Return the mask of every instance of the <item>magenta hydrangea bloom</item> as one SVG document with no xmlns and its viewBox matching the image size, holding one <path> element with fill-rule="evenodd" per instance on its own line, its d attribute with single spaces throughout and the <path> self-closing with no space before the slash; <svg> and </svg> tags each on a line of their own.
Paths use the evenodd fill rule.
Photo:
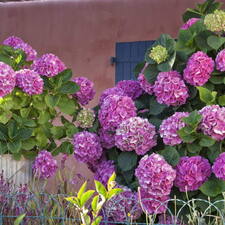
<svg viewBox="0 0 225 225">
<path fill-rule="evenodd" d="M 8 94 L 12 92 L 15 86 L 16 82 L 16 76 L 14 70 L 8 65 L 2 62 L 0 62 L 0 97 L 3 97 Z"/>
<path fill-rule="evenodd" d="M 203 132 L 204 134 L 209 136 L 214 139 L 218 141 L 224 140 L 225 138 L 225 107 L 221 107 L 217 105 L 209 105 L 211 106 L 206 106 L 199 111 L 199 112 L 202 116 L 202 119 L 200 123 L 200 128 Z"/>
<path fill-rule="evenodd" d="M 156 82 L 154 84 L 153 90 L 158 102 L 161 104 L 165 104 L 169 106 L 176 106 L 180 105 L 185 104 L 188 97 L 189 97 L 188 90 L 184 82 L 181 78 L 181 75 L 176 71 L 171 71 L 167 72 L 161 72 L 158 74 Z"/>
<path fill-rule="evenodd" d="M 192 157 L 181 157 L 179 162 L 176 167 L 176 171 L 177 175 L 175 180 L 174 183 L 176 187 L 178 187 L 181 192 L 192 191 L 198 190 L 198 189 L 208 178 L 211 174 L 211 168 L 210 164 L 207 159 L 204 158 L 200 156 L 194 156 Z"/>
<path fill-rule="evenodd" d="M 21 88 L 24 92 L 30 95 L 41 94 L 43 91 L 44 84 L 43 80 L 38 73 L 35 72 L 31 70 L 27 69 L 22 69 L 24 70 L 17 71 L 16 74 L 16 85 Z"/>
<path fill-rule="evenodd" d="M 13 47 L 15 47 L 19 44 L 21 44 L 25 42 L 20 38 L 16 36 L 11 36 L 9 37 L 3 41 L 3 45 L 7 45 Z"/>
<path fill-rule="evenodd" d="M 106 97 L 110 95 L 113 95 L 126 96 L 126 95 L 122 89 L 118 87 L 112 87 L 114 88 L 109 88 L 103 91 L 100 97 L 99 104 L 101 105 Z"/>
<path fill-rule="evenodd" d="M 132 98 L 134 100 L 136 99 L 143 94 L 143 91 L 141 87 L 139 82 L 134 80 L 122 80 L 117 83 L 116 87 L 121 88 L 127 96 Z"/>
<path fill-rule="evenodd" d="M 220 179 L 225 181 L 225 152 L 224 152 L 220 154 L 216 159 L 212 167 L 212 170 L 216 177 Z"/>
<path fill-rule="evenodd" d="M 101 126 L 106 130 L 114 131 L 121 122 L 126 119 L 136 116 L 136 109 L 135 105 L 133 101 L 130 97 L 127 96 L 109 95 L 104 101 L 100 108 L 98 116 Z"/>
<path fill-rule="evenodd" d="M 185 81 L 194 86 L 203 86 L 209 79 L 214 69 L 214 64 L 215 64 L 212 58 L 210 57 L 205 53 L 201 51 L 199 51 L 195 53 L 189 58 L 185 70 L 184 68 L 183 76 L 185 80 Z"/>
<path fill-rule="evenodd" d="M 115 143 L 118 148 L 123 151 L 134 151 L 139 155 L 143 155 L 147 152 L 157 144 L 157 139 L 155 126 L 148 122 L 148 120 L 140 117 L 131 117 L 121 123 L 116 130 L 115 139 Z"/>
<path fill-rule="evenodd" d="M 55 76 L 59 73 L 66 69 L 66 67 L 64 63 L 55 55 L 51 53 L 50 53 L 42 55 L 40 58 L 39 58 L 34 61 L 32 65 L 32 69 L 39 74 L 44 76 L 51 77 Z"/>
<path fill-rule="evenodd" d="M 72 80 L 72 81 L 79 85 L 80 89 L 80 90 L 76 92 L 73 96 L 78 99 L 79 103 L 82 105 L 86 105 L 93 99 L 96 92 L 95 93 L 94 87 L 94 83 L 85 77 L 77 77 Z"/>
<path fill-rule="evenodd" d="M 108 181 L 108 180 L 115 171 L 115 169 L 114 162 L 111 160 L 106 160 L 102 161 L 99 165 L 98 163 L 97 169 L 94 176 L 94 179 L 99 181 L 106 186 Z"/>
<path fill-rule="evenodd" d="M 216 64 L 216 68 L 219 72 L 220 71 L 224 72 L 225 70 L 225 49 L 221 50 L 217 55 L 215 60 Z"/>
<path fill-rule="evenodd" d="M 57 167 L 57 162 L 53 157 L 51 153 L 46 150 L 42 150 L 35 159 L 35 160 L 32 166 L 32 169 L 35 176 L 41 179 L 47 179 L 51 177 L 56 173 Z"/>
<path fill-rule="evenodd" d="M 145 77 L 145 75 L 141 73 L 138 75 L 138 80 L 142 89 L 147 93 L 151 95 L 153 94 L 153 85 L 149 83 Z"/>
<path fill-rule="evenodd" d="M 129 213 L 133 221 L 137 219 L 141 216 L 142 211 L 140 206 L 138 203 L 138 196 L 136 192 L 133 192 L 128 188 L 124 186 L 117 185 L 116 188 L 120 188 L 124 191 L 119 194 L 115 196 L 105 203 L 103 211 L 104 210 L 108 218 L 109 218 L 113 221 L 119 222 L 123 222 L 128 220 L 128 215 Z"/>
<path fill-rule="evenodd" d="M 197 18 L 190 18 L 187 22 L 182 25 L 181 29 L 183 30 L 187 30 L 188 29 L 194 24 L 201 19 Z"/>
<path fill-rule="evenodd" d="M 171 191 L 172 186 L 176 176 L 176 172 L 165 160 L 161 155 L 154 153 L 149 156 L 147 155 L 142 158 L 139 162 L 139 164 L 135 171 L 135 175 L 137 178 L 141 187 L 145 189 L 148 193 L 148 194 L 156 196 L 162 196 L 169 195 Z"/>
<path fill-rule="evenodd" d="M 190 114 L 186 112 L 175 112 L 173 115 L 164 120 L 160 126 L 159 131 L 160 135 L 163 140 L 164 144 L 172 146 L 183 143 L 182 142 L 182 140 L 177 133 L 177 131 L 186 126 L 185 125 L 185 124 L 181 119 L 188 116 Z"/>
<path fill-rule="evenodd" d="M 100 128 L 98 133 L 99 135 L 100 141 L 103 148 L 109 149 L 115 146 L 115 132 L 109 131 L 102 128 Z"/>
<path fill-rule="evenodd" d="M 185 225 L 185 223 L 181 222 L 180 219 L 179 219 L 175 216 L 168 215 L 164 214 L 160 214 L 162 215 L 159 215 L 158 219 L 159 219 L 158 223 L 160 224 L 167 225 Z"/>
<path fill-rule="evenodd" d="M 153 195 L 151 194 L 146 190 L 142 188 L 140 188 L 140 194 L 141 200 L 140 198 L 145 213 L 152 214 L 159 214 L 164 213 L 166 212 L 168 203 L 169 197 L 168 195 Z"/>
<path fill-rule="evenodd" d="M 86 163 L 90 163 L 97 160 L 101 157 L 103 149 L 101 148 L 99 137 L 94 133 L 84 131 L 82 132 L 76 133 L 73 138 L 74 154 L 75 158 L 76 158 L 80 161 Z"/>
</svg>

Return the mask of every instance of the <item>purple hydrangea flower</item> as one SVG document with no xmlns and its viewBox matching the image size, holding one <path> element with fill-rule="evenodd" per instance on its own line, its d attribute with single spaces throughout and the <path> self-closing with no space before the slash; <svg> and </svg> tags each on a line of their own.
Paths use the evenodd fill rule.
<svg viewBox="0 0 225 225">
<path fill-rule="evenodd" d="M 212 58 L 210 57 L 205 53 L 200 51 L 194 53 L 188 60 L 186 67 L 184 70 L 183 76 L 185 80 L 185 81 L 194 86 L 202 86 L 209 80 L 210 76 L 214 69 L 214 62 Z"/>
<path fill-rule="evenodd" d="M 0 97 L 3 97 L 8 94 L 12 92 L 15 86 L 16 82 L 16 76 L 14 70 L 8 65 L 2 62 L 0 62 Z"/>
<path fill-rule="evenodd" d="M 186 112 L 175 112 L 173 115 L 164 120 L 160 126 L 159 132 L 161 137 L 162 138 L 165 145 L 169 145 L 172 146 L 183 143 L 182 142 L 182 140 L 177 133 L 177 131 L 186 126 L 185 125 L 185 124 L 181 119 L 188 116 L 190 114 Z"/>
<path fill-rule="evenodd" d="M 21 44 L 25 42 L 20 38 L 16 36 L 11 36 L 9 37 L 3 41 L 3 45 L 7 45 L 13 47 L 15 47 L 19 44 Z"/>
<path fill-rule="evenodd" d="M 76 133 L 73 138 L 74 154 L 75 157 L 80 161 L 86 163 L 90 163 L 97 160 L 101 157 L 103 149 L 101 148 L 99 137 L 94 133 L 93 133 L 85 131 L 77 133 Z"/>
<path fill-rule="evenodd" d="M 51 177 L 55 174 L 58 167 L 57 166 L 57 162 L 53 157 L 51 153 L 46 150 L 42 150 L 35 159 L 34 163 L 33 163 L 32 167 L 34 175 L 41 179 L 47 179 Z"/>
<path fill-rule="evenodd" d="M 112 87 L 114 88 L 109 88 L 103 91 L 100 97 L 99 104 L 101 105 L 106 97 L 110 95 L 113 95 L 126 96 L 126 95 L 122 89 L 118 87 Z"/>
<path fill-rule="evenodd" d="M 159 214 L 164 213 L 166 212 L 168 203 L 169 197 L 168 195 L 153 195 L 151 194 L 146 190 L 142 188 L 140 188 L 140 198 L 143 208 L 145 212 L 145 213 L 150 214 Z"/>
<path fill-rule="evenodd" d="M 136 116 L 136 109 L 135 105 L 133 101 L 130 97 L 127 96 L 109 95 L 104 101 L 100 108 L 98 116 L 100 124 L 104 128 L 102 129 L 114 131 L 121 122 L 126 119 Z"/>
<path fill-rule="evenodd" d="M 189 97 L 188 90 L 184 82 L 181 78 L 181 75 L 176 71 L 171 71 L 169 72 L 160 72 L 157 77 L 157 79 L 154 85 L 153 90 L 158 102 L 161 104 L 165 104 L 169 106 L 178 106 L 186 103 L 187 98 Z"/>
<path fill-rule="evenodd" d="M 156 196 L 165 196 L 170 194 L 172 186 L 176 176 L 176 172 L 164 159 L 161 155 L 153 153 L 149 156 L 147 155 L 142 158 L 139 162 L 139 164 L 135 171 L 135 175 L 137 178 L 141 187 L 141 188 L 145 189 L 148 193 L 148 194 Z"/>
<path fill-rule="evenodd" d="M 115 143 L 117 147 L 123 151 L 134 151 L 139 155 L 143 155 L 147 152 L 157 144 L 156 131 L 154 126 L 145 119 L 138 117 L 132 117 L 128 119 L 123 121 L 122 122 L 118 127 L 116 131 L 115 139 Z"/>
<path fill-rule="evenodd" d="M 218 141 L 224 140 L 225 138 L 225 107 L 221 107 L 217 105 L 209 105 L 211 106 L 206 106 L 199 111 L 199 112 L 202 116 L 202 119 L 200 124 L 200 128 L 203 132 L 204 134 L 209 136 L 214 139 Z"/>
<path fill-rule="evenodd" d="M 177 175 L 175 180 L 174 183 L 176 187 L 178 187 L 181 192 L 192 191 L 198 190 L 198 189 L 208 178 L 211 174 L 211 167 L 207 159 L 204 158 L 200 156 L 195 156 L 191 157 L 181 157 L 179 162 L 176 167 L 176 171 Z"/>
<path fill-rule="evenodd" d="M 138 75 L 138 80 L 142 89 L 147 93 L 151 95 L 153 94 L 153 85 L 149 83 L 145 77 L 145 75 L 141 73 Z"/>
<path fill-rule="evenodd" d="M 103 148 L 109 149 L 115 146 L 115 136 L 114 132 L 100 128 L 98 133 L 99 135 L 101 144 Z"/>
<path fill-rule="evenodd" d="M 116 86 L 117 87 L 122 89 L 126 95 L 134 100 L 138 98 L 139 96 L 143 94 L 143 91 L 141 87 L 139 82 L 138 81 L 130 80 L 122 80 L 124 81 L 119 81 Z"/>
<path fill-rule="evenodd" d="M 35 72 L 31 70 L 27 69 L 22 69 L 24 70 L 17 71 L 16 74 L 16 85 L 21 88 L 24 92 L 30 95 L 32 95 L 41 94 L 43 91 L 44 84 L 43 80 L 38 73 Z"/>
<path fill-rule="evenodd" d="M 184 23 L 181 28 L 183 30 L 187 30 L 188 29 L 194 24 L 201 19 L 198 18 L 193 18 L 189 19 L 186 23 Z"/>
<path fill-rule="evenodd" d="M 225 71 L 225 49 L 224 49 L 220 51 L 217 55 L 215 60 L 216 64 L 216 69 L 223 72 Z"/>
<path fill-rule="evenodd" d="M 96 92 L 95 93 L 94 87 L 94 83 L 85 77 L 77 77 L 72 80 L 73 81 L 78 85 L 79 85 L 80 89 L 80 90 L 76 92 L 76 93 L 72 95 L 79 100 L 77 101 L 82 105 L 86 105 L 93 99 Z"/>
<path fill-rule="evenodd" d="M 55 76 L 59 73 L 66 69 L 66 68 L 63 62 L 56 56 L 53 54 L 50 53 L 42 55 L 40 58 L 39 58 L 34 61 L 32 65 L 32 69 L 39 74 L 42 75 L 49 77 L 51 77 Z"/>
<path fill-rule="evenodd" d="M 106 186 L 108 181 L 108 180 L 115 171 L 115 169 L 114 162 L 111 160 L 106 160 L 102 161 L 99 165 L 98 163 L 97 169 L 94 176 L 94 179 L 99 181 Z"/>
<path fill-rule="evenodd" d="M 225 152 L 224 152 L 220 154 L 216 159 L 212 167 L 212 170 L 216 177 L 225 181 Z"/>
</svg>

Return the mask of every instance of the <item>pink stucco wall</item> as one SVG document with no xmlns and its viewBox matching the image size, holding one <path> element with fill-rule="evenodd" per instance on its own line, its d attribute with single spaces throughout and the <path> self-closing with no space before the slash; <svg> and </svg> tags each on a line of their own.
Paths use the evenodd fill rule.
<svg viewBox="0 0 225 225">
<path fill-rule="evenodd" d="M 97 91 L 96 99 L 92 103 L 93 106 L 97 101 L 99 94 L 104 89 L 114 85 L 115 68 L 110 63 L 110 57 L 115 55 L 115 43 L 132 41 L 151 40 L 155 39 L 162 33 L 168 33 L 176 38 L 177 30 L 182 25 L 181 16 L 185 9 L 189 7 L 193 7 L 195 3 L 203 2 L 203 0 L 101 0 L 63 0 L 59 1 L 53 0 L 45 0 L 43 1 L 8 3 L 0 3 L 0 41 L 11 35 L 16 35 L 22 38 L 29 43 L 41 54 L 51 52 L 59 56 L 65 62 L 67 66 L 72 68 L 74 72 L 74 76 L 81 75 L 86 76 L 95 82 L 95 87 Z M 71 164 L 75 164 L 79 173 L 84 173 L 87 178 L 91 176 L 84 165 L 76 163 L 72 160 Z M 225 3 L 225 0 L 220 1 Z"/>
</svg>

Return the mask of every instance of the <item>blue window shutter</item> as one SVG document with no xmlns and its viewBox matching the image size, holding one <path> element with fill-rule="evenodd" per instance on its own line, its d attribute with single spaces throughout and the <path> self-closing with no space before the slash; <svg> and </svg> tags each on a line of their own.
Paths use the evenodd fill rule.
<svg viewBox="0 0 225 225">
<path fill-rule="evenodd" d="M 136 65 L 144 60 L 144 56 L 146 51 L 154 42 L 155 41 L 140 41 L 136 42 L 124 42 L 116 43 L 116 57 L 115 62 L 116 67 L 115 72 L 116 70 L 115 79 L 116 83 L 121 80 L 135 80 L 134 72 L 133 71 Z"/>
</svg>

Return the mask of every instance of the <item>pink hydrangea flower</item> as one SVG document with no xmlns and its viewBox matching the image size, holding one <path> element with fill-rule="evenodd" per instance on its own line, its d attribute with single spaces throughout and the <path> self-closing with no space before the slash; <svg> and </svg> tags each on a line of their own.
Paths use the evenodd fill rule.
<svg viewBox="0 0 225 225">
<path fill-rule="evenodd" d="M 128 220 L 128 213 L 131 216 L 133 221 L 134 221 L 140 217 L 142 212 L 140 205 L 138 203 L 138 196 L 136 192 L 133 192 L 128 188 L 124 186 L 117 185 L 116 188 L 120 188 L 124 191 L 123 192 L 117 195 L 112 198 L 107 202 L 106 203 L 104 207 L 105 214 L 111 219 L 111 221 L 119 222 L 123 222 Z"/>
<path fill-rule="evenodd" d="M 202 116 L 202 119 L 200 124 L 200 128 L 203 132 L 204 134 L 209 136 L 214 139 L 218 141 L 224 140 L 225 138 L 225 107 L 221 107 L 217 105 L 209 105 L 211 106 L 206 106 L 199 111 L 199 112 Z"/>
<path fill-rule="evenodd" d="M 181 75 L 176 71 L 172 71 L 168 72 L 160 72 L 157 77 L 157 79 L 154 85 L 153 90 L 158 102 L 161 104 L 165 104 L 169 106 L 176 106 L 180 105 L 185 104 L 188 97 L 189 97 L 188 90 L 184 82 L 181 78 Z"/>
<path fill-rule="evenodd" d="M 16 36 L 11 36 L 9 37 L 3 41 L 3 45 L 7 45 L 12 47 L 16 47 L 19 43 L 20 44 L 25 42 L 20 38 Z"/>
<path fill-rule="evenodd" d="M 205 53 L 200 51 L 194 53 L 188 60 L 186 67 L 184 70 L 183 76 L 185 80 L 185 81 L 194 86 L 202 86 L 209 80 L 210 76 L 214 69 L 214 62 L 212 58 L 210 57 Z"/>
<path fill-rule="evenodd" d="M 27 69 L 22 69 L 24 70 L 17 71 L 16 74 L 16 85 L 21 88 L 24 92 L 30 95 L 41 94 L 43 91 L 44 84 L 43 80 L 39 75 L 39 74 L 31 70 Z"/>
<path fill-rule="evenodd" d="M 121 122 L 126 119 L 136 116 L 136 109 L 135 105 L 133 101 L 130 97 L 127 96 L 109 95 L 104 101 L 100 108 L 98 116 L 99 120 L 100 123 L 103 129 L 107 130 L 114 131 Z"/>
<path fill-rule="evenodd" d="M 76 92 L 76 93 L 72 95 L 79 100 L 77 101 L 82 105 L 86 105 L 93 99 L 96 92 L 95 93 L 94 87 L 94 83 L 85 77 L 77 77 L 72 80 L 73 81 L 78 85 L 79 85 L 80 89 L 80 90 Z"/>
<path fill-rule="evenodd" d="M 0 62 L 0 97 L 3 97 L 8 94 L 12 92 L 15 86 L 16 82 L 16 76 L 14 70 L 8 65 L 2 62 Z"/>
<path fill-rule="evenodd" d="M 142 188 L 140 188 L 140 194 L 141 200 L 140 198 L 145 213 L 152 214 L 159 214 L 164 213 L 166 212 L 168 203 L 169 197 L 168 195 L 153 195 L 151 194 L 146 190 Z"/>
<path fill-rule="evenodd" d="M 217 55 L 215 60 L 216 64 L 216 69 L 223 72 L 225 71 L 225 49 L 224 49 L 220 51 Z"/>
<path fill-rule="evenodd" d="M 160 214 L 162 215 L 159 215 L 158 219 L 159 219 L 158 223 L 160 224 L 167 225 L 185 225 L 184 223 L 179 220 L 181 219 L 179 219 L 175 216 L 168 215 L 164 214 Z"/>
<path fill-rule="evenodd" d="M 181 28 L 183 30 L 187 30 L 188 29 L 194 24 L 201 19 L 198 18 L 193 18 L 189 19 L 186 23 L 184 23 Z"/>
<path fill-rule="evenodd" d="M 59 73 L 66 69 L 66 68 L 63 62 L 55 55 L 51 53 L 50 53 L 42 55 L 40 58 L 39 58 L 34 61 L 32 65 L 32 69 L 39 74 L 44 76 L 51 77 L 55 76 Z"/>
<path fill-rule="evenodd" d="M 212 170 L 216 177 L 225 181 L 225 152 L 224 152 L 220 154 L 216 159 L 212 167 Z"/>
<path fill-rule="evenodd" d="M 143 155 L 147 152 L 157 144 L 157 140 L 155 126 L 148 122 L 148 120 L 140 117 L 132 117 L 125 120 L 118 126 L 118 127 L 116 131 L 115 138 L 115 143 L 118 148 L 123 151 L 134 151 L 139 155 Z"/>
<path fill-rule="evenodd" d="M 200 156 L 195 156 L 191 157 L 182 157 L 176 167 L 176 169 L 177 175 L 174 183 L 176 187 L 178 187 L 181 192 L 192 191 L 198 190 L 198 189 L 208 178 L 211 174 L 211 167 L 207 159 L 204 158 Z"/>
<path fill-rule="evenodd" d="M 99 135 L 101 144 L 103 148 L 109 149 L 115 146 L 115 132 L 114 132 L 100 128 L 98 133 Z"/>
<path fill-rule="evenodd" d="M 98 163 L 97 169 L 94 176 L 94 179 L 99 181 L 106 186 L 108 181 L 108 180 L 115 171 L 115 169 L 114 162 L 111 160 L 106 160 L 102 161 L 99 165 Z"/>
<path fill-rule="evenodd" d="M 38 177 L 39 178 L 43 179 L 47 179 L 51 177 L 56 173 L 57 167 L 57 162 L 53 157 L 51 153 L 45 150 L 42 150 L 35 159 L 34 163 L 33 164 L 32 168 L 34 175 Z"/>
<path fill-rule="evenodd" d="M 145 77 L 145 75 L 141 73 L 138 75 L 138 80 L 142 89 L 147 93 L 151 95 L 153 94 L 153 85 L 149 83 Z"/>
<path fill-rule="evenodd" d="M 143 91 L 141 87 L 139 82 L 134 80 L 122 80 L 117 83 L 116 87 L 121 88 L 127 96 L 132 98 L 134 100 L 136 99 L 143 94 Z"/>
<path fill-rule="evenodd" d="M 175 112 L 173 115 L 164 120 L 160 126 L 159 132 L 161 137 L 162 138 L 165 145 L 169 145 L 172 146 L 183 143 L 182 142 L 182 140 L 177 133 L 177 131 L 186 126 L 185 125 L 185 124 L 181 119 L 188 116 L 190 114 L 186 112 Z"/>
<path fill-rule="evenodd" d="M 165 196 L 170 194 L 172 186 L 176 176 L 176 172 L 164 159 L 161 155 L 154 153 L 150 155 L 151 156 L 145 155 L 139 162 L 139 164 L 135 171 L 135 175 L 137 178 L 141 187 L 141 188 L 145 189 L 148 193 L 148 194 L 156 196 Z"/>
<path fill-rule="evenodd" d="M 112 87 L 114 88 L 109 88 L 103 91 L 100 97 L 99 104 L 101 105 L 106 97 L 109 95 L 113 95 L 126 96 L 126 95 L 122 89 L 118 87 Z"/>
<path fill-rule="evenodd" d="M 80 161 L 86 163 L 90 163 L 99 159 L 100 159 L 103 150 L 100 144 L 100 141 L 98 136 L 94 133 L 93 133 L 85 131 L 77 133 L 76 133 L 73 138 L 74 154 L 75 158 L 76 158 Z"/>
</svg>

